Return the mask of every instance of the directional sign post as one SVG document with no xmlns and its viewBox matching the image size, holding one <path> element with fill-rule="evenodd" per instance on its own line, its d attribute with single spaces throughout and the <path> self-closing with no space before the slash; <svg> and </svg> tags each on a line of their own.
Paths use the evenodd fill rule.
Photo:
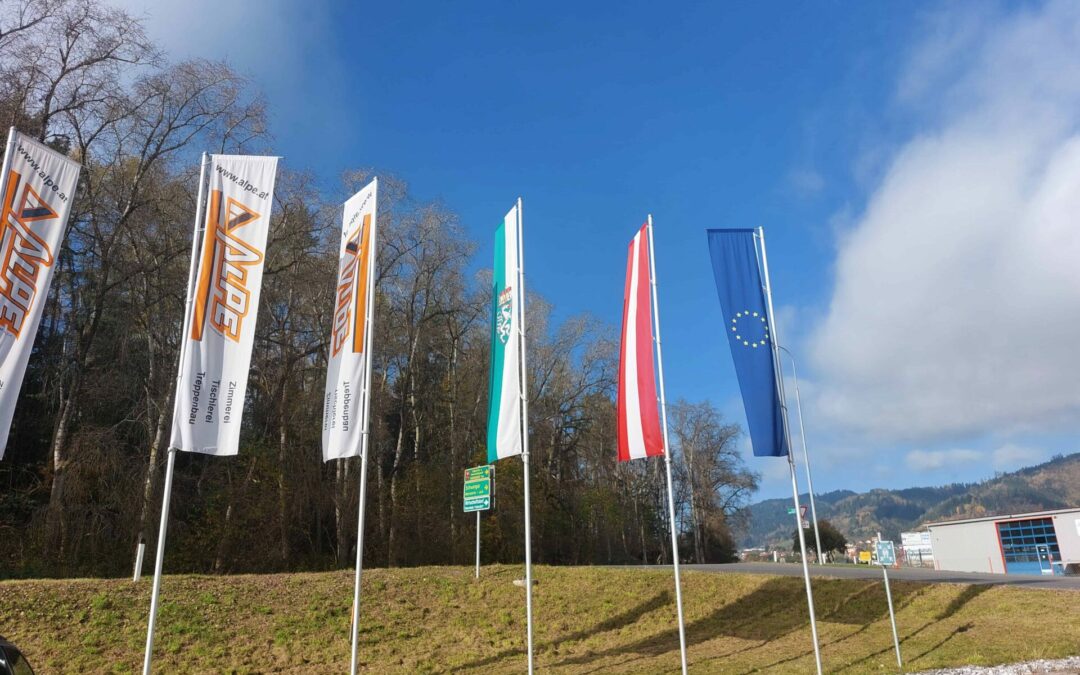
<svg viewBox="0 0 1080 675">
<path fill-rule="evenodd" d="M 491 508 L 491 500 L 493 495 L 494 469 L 490 464 L 466 469 L 464 479 L 463 503 L 465 512 L 476 512 L 477 519 L 476 528 L 476 554 L 475 577 L 479 579 L 480 565 L 480 520 L 481 512 Z"/>
<path fill-rule="evenodd" d="M 879 539 L 876 544 L 876 550 L 878 562 L 882 567 L 890 617 L 894 639 L 894 643 L 898 665 L 902 671 L 903 668 L 900 647 L 893 603 L 887 571 L 889 566 L 895 565 L 896 561 L 896 557 L 894 545 L 892 541 L 884 541 Z"/>
<path fill-rule="evenodd" d="M 896 561 L 895 549 L 892 541 L 878 541 L 876 544 L 876 551 L 879 564 L 886 567 L 895 565 Z"/>
</svg>

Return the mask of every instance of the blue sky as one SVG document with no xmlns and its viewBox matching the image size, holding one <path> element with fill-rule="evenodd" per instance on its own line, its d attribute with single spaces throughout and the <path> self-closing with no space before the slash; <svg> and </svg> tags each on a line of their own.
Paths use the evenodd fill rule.
<svg viewBox="0 0 1080 675">
<path fill-rule="evenodd" d="M 973 481 L 1075 449 L 1080 411 L 1075 345 L 1080 335 L 1080 241 L 1073 214 L 1080 213 L 1080 56 L 1080 11 L 1066 3 L 685 3 L 674 10 L 643 2 L 456 3 L 241 2 L 123 0 L 175 57 L 198 54 L 227 59 L 267 94 L 273 113 L 272 132 L 289 168 L 312 170 L 329 191 L 342 170 L 370 166 L 406 179 L 417 197 L 444 201 L 481 245 L 476 265 L 489 265 L 492 231 L 517 196 L 524 197 L 527 284 L 553 302 L 560 317 L 586 311 L 618 323 L 627 243 L 648 212 L 654 213 L 668 398 L 711 399 L 731 421 L 744 422 L 709 268 L 705 228 L 764 226 L 781 338 L 798 356 L 817 491 Z M 784 461 L 748 457 L 749 465 L 765 475 L 761 497 L 789 495 Z"/>
</svg>

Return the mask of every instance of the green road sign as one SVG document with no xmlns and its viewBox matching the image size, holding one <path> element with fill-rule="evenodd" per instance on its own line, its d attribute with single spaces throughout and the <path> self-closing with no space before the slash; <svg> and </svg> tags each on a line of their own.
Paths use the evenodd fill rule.
<svg viewBox="0 0 1080 675">
<path fill-rule="evenodd" d="M 885 566 L 891 566 L 896 564 L 896 558 L 894 546 L 892 541 L 885 540 L 876 542 L 876 551 L 878 559 L 878 564 Z"/>
<path fill-rule="evenodd" d="M 796 509 L 793 507 L 788 507 L 787 510 L 788 515 L 793 515 L 796 513 Z"/>
<path fill-rule="evenodd" d="M 464 488 L 464 512 L 472 512 L 490 509 L 493 489 L 493 468 L 490 464 L 482 466 L 465 469 Z"/>
</svg>

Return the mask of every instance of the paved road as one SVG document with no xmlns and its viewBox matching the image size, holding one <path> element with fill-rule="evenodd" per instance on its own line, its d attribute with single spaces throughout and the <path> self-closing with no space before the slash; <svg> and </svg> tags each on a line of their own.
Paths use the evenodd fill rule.
<svg viewBox="0 0 1080 675">
<path fill-rule="evenodd" d="M 923 568 L 912 568 L 902 567 L 889 569 L 890 579 L 936 583 L 947 583 L 988 585 L 1015 585 L 1049 589 L 1065 589 L 1080 590 L 1080 577 L 1013 575 L 940 571 Z M 802 576 L 802 566 L 798 564 L 776 563 L 734 563 L 710 565 L 683 565 L 683 569 L 696 570 L 715 573 L 765 574 L 785 576 Z M 882 575 L 880 567 L 863 565 L 841 566 L 822 566 L 810 565 L 811 575 L 815 577 L 824 577 L 866 579 L 880 579 Z"/>
</svg>

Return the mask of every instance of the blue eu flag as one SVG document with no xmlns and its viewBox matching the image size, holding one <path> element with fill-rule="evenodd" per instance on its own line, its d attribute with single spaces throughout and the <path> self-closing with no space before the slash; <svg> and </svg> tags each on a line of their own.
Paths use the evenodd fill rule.
<svg viewBox="0 0 1080 675">
<path fill-rule="evenodd" d="M 789 452 L 781 409 L 773 347 L 773 332 L 769 322 L 765 293 L 765 280 L 755 244 L 756 229 L 711 229 L 707 231 L 712 264 L 727 337 L 742 395 L 754 456 L 786 456 Z"/>
</svg>

